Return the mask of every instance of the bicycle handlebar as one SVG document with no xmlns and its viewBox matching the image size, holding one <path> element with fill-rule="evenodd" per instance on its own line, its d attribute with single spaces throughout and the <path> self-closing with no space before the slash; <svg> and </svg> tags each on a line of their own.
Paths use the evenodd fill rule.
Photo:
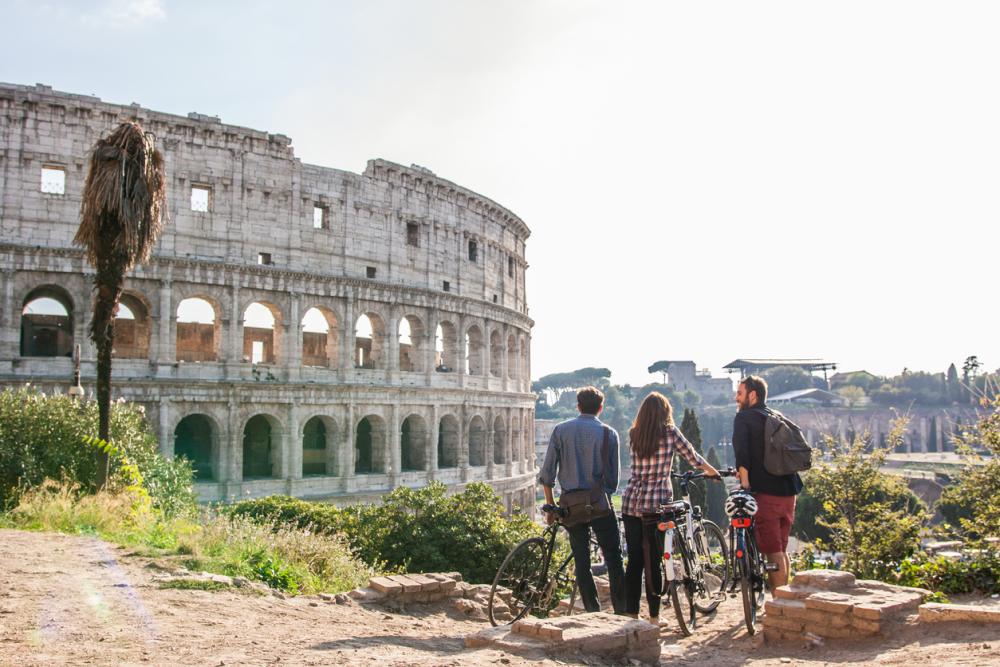
<svg viewBox="0 0 1000 667">
<path fill-rule="evenodd" d="M 566 516 L 567 512 L 564 508 L 560 507 L 557 505 L 548 504 L 544 504 L 541 508 L 542 511 L 548 513 L 552 513 L 559 517 L 563 517 Z"/>
</svg>

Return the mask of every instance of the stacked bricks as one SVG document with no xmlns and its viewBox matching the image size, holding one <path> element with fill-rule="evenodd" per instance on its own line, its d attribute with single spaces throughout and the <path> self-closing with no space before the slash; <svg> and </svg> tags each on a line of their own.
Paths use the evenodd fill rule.
<svg viewBox="0 0 1000 667">
<path fill-rule="evenodd" d="M 775 599 L 766 602 L 763 626 L 765 637 L 770 641 L 790 641 L 806 639 L 808 634 L 828 639 L 843 639 L 877 635 L 882 633 L 887 623 L 914 612 L 929 592 L 921 589 L 895 586 L 876 581 L 858 580 L 849 572 L 826 570 L 815 570 L 797 574 L 792 584 L 775 589 Z"/>
<path fill-rule="evenodd" d="M 350 596 L 361 601 L 392 601 L 404 603 L 411 602 L 423 603 L 440 601 L 454 596 L 457 587 L 462 578 L 458 572 L 451 573 L 438 573 L 395 575 L 371 578 L 368 588 L 352 590 Z"/>
<path fill-rule="evenodd" d="M 555 618 L 542 619 L 530 617 L 519 620 L 512 625 L 485 629 L 465 638 L 466 646 L 472 648 L 489 647 L 517 653 L 541 650 L 552 655 L 574 655 L 579 654 L 598 657 L 607 660 L 635 660 L 648 664 L 657 664 L 660 657 L 659 628 L 643 621 L 599 612 Z"/>
</svg>

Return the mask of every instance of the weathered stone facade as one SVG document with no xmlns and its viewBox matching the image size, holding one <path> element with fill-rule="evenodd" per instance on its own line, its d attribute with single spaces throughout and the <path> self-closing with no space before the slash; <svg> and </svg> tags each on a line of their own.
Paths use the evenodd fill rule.
<svg viewBox="0 0 1000 667">
<path fill-rule="evenodd" d="M 167 456 L 179 449 L 195 460 L 200 497 L 215 500 L 280 493 L 345 502 L 374 499 L 396 486 L 420 486 L 435 478 L 455 489 L 472 480 L 489 481 L 510 505 L 532 508 L 534 496 L 534 396 L 530 391 L 530 320 L 526 303 L 524 247 L 530 231 L 517 216 L 491 200 L 421 169 L 373 159 L 362 174 L 303 164 L 294 155 L 288 137 L 227 125 L 198 113 L 181 117 L 37 87 L 0 84 L 0 385 L 32 383 L 47 390 L 65 391 L 72 373 L 71 345 L 81 345 L 83 386 L 93 383 L 95 351 L 86 334 L 92 309 L 92 269 L 73 245 L 89 148 L 122 120 L 135 119 L 154 134 L 166 160 L 169 220 L 150 262 L 129 276 L 117 325 L 114 394 L 144 405 Z M 251 322 L 254 307 L 266 315 Z M 201 315 L 185 314 L 192 303 Z"/>
</svg>

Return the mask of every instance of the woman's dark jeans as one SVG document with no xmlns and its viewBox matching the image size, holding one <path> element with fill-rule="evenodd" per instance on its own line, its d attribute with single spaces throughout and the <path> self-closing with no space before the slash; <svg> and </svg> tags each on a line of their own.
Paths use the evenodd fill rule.
<svg viewBox="0 0 1000 667">
<path fill-rule="evenodd" d="M 640 610 L 640 598 L 645 578 L 644 566 L 645 558 L 643 543 L 644 531 L 652 547 L 652 583 L 656 590 L 652 590 L 646 582 L 646 597 L 650 616 L 659 616 L 661 597 L 656 593 L 662 589 L 662 571 L 659 561 L 664 549 L 665 533 L 658 530 L 655 523 L 651 522 L 647 524 L 644 530 L 642 518 L 623 515 L 626 540 L 628 551 L 628 565 L 625 574 L 625 612 L 631 614 L 638 614 Z"/>
<path fill-rule="evenodd" d="M 608 569 L 608 575 L 613 609 L 616 614 L 624 613 L 624 576 L 620 536 L 616 515 L 612 513 L 605 517 L 599 518 L 587 523 L 568 528 L 570 543 L 575 563 L 576 577 L 582 601 L 587 612 L 596 612 L 600 610 L 596 587 L 591 569 L 589 532 L 593 529 Z"/>
</svg>

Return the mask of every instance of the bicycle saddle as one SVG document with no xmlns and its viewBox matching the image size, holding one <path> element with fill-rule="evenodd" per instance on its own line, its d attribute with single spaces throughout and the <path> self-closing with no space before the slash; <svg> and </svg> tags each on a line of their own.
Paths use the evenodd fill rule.
<svg viewBox="0 0 1000 667">
<path fill-rule="evenodd" d="M 671 514 L 675 514 L 684 512 L 688 510 L 690 505 L 685 501 L 681 500 L 658 506 L 658 510 L 660 513 Z"/>
</svg>

